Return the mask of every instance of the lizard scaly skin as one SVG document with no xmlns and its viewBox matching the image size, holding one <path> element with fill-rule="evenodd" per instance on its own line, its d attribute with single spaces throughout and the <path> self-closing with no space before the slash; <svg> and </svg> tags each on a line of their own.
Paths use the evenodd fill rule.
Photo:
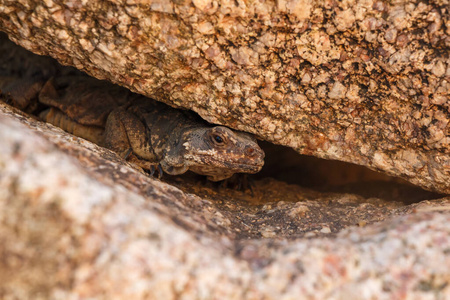
<svg viewBox="0 0 450 300">
<path fill-rule="evenodd" d="M 78 136 L 83 137 L 116 152 L 144 169 L 150 169 L 159 164 L 166 173 L 176 175 L 184 173 L 188 170 L 206 176 L 214 182 L 231 177 L 235 173 L 257 173 L 264 165 L 264 153 L 251 135 L 233 130 L 223 126 L 216 126 L 208 123 L 192 112 L 177 109 L 105 82 L 90 78 L 69 76 L 48 81 L 40 93 L 38 101 L 52 107 L 40 114 L 42 119 Z"/>
</svg>

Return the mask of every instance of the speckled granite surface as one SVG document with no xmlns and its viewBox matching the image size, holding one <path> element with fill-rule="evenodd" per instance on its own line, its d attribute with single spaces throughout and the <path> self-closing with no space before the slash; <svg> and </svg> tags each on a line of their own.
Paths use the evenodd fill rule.
<svg viewBox="0 0 450 300">
<path fill-rule="evenodd" d="M 448 0 L 416 1 L 213 1 L 208 0 L 164 1 L 75 0 L 71 1 L 0 0 L 0 29 L 7 32 L 14 41 L 37 53 L 51 55 L 63 63 L 75 66 L 99 78 L 105 78 L 161 101 L 195 110 L 206 120 L 256 134 L 262 139 L 292 147 L 300 153 L 355 163 L 401 177 L 419 186 L 444 193 L 450 193 L 449 68 L 449 4 Z"/>
<path fill-rule="evenodd" d="M 17 115 L 2 104 L 0 108 L 0 254 L 0 294 L 7 299 L 314 299 L 450 299 L 450 198 L 423 202 L 398 209 L 399 216 L 360 228 L 351 226 L 333 235 L 323 235 L 299 238 L 267 234 L 239 240 L 232 230 L 235 225 L 213 200 L 202 198 L 136 172 L 112 153 L 46 124 Z M 282 203 L 284 213 L 302 218 L 301 202 Z M 354 197 L 343 193 L 341 201 Z M 267 229 L 271 224 L 270 218 L 265 220 Z M 272 203 L 272 211 L 277 209 L 276 203 Z"/>
</svg>

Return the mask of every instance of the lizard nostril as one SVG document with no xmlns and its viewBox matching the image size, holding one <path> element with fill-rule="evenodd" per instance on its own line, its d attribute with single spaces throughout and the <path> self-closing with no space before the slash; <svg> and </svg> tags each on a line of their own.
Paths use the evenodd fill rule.
<svg viewBox="0 0 450 300">
<path fill-rule="evenodd" d="M 253 148 L 247 148 L 246 150 L 247 154 L 251 156 L 255 153 L 255 149 Z"/>
</svg>

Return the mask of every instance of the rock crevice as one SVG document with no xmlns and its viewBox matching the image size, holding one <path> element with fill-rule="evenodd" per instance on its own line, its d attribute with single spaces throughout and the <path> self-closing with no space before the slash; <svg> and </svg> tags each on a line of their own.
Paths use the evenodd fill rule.
<svg viewBox="0 0 450 300">
<path fill-rule="evenodd" d="M 7 32 L 14 41 L 39 54 L 50 54 L 62 63 L 72 65 L 98 78 L 105 78 L 138 92 L 169 104 L 194 110 L 209 121 L 256 134 L 262 139 L 294 148 L 300 153 L 356 163 L 400 177 L 425 188 L 445 193 L 450 193 L 449 69 L 448 1 L 409 1 L 390 3 L 375 1 L 327 3 L 320 1 L 269 1 L 265 2 L 221 1 L 153 1 L 149 2 L 131 1 L 75 1 L 65 4 L 55 1 L 18 1 L 2 0 L 0 7 L 0 29 Z"/>
</svg>

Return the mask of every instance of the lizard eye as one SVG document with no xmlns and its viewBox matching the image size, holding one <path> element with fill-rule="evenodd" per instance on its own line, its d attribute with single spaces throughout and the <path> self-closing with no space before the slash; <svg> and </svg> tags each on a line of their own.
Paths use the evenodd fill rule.
<svg viewBox="0 0 450 300">
<path fill-rule="evenodd" d="M 211 135 L 211 138 L 214 144 L 220 146 L 221 146 L 225 144 L 225 138 L 220 135 L 216 133 L 215 133 Z"/>
<path fill-rule="evenodd" d="M 223 143 L 223 141 L 222 137 L 221 137 L 217 135 L 215 135 L 214 138 L 215 141 L 220 144 L 221 143 Z"/>
</svg>

